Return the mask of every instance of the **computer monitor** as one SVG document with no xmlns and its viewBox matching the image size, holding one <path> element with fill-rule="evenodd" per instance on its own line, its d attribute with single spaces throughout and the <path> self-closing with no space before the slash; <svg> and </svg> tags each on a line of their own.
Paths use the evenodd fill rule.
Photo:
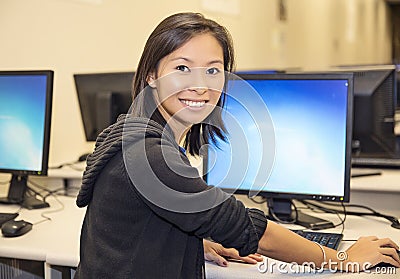
<svg viewBox="0 0 400 279">
<path fill-rule="evenodd" d="M 354 167 L 400 167 L 400 154 L 399 139 L 395 133 L 395 119 L 397 100 L 397 86 L 396 67 L 393 65 L 385 65 L 383 66 L 374 66 L 344 67 L 341 69 L 354 73 L 354 107 L 352 163 Z"/>
<path fill-rule="evenodd" d="M 7 197 L 0 198 L 0 203 L 15 204 L 20 204 L 25 207 L 30 209 L 48 207 L 48 203 L 37 198 L 36 194 L 30 195 L 30 190 L 27 184 L 29 175 L 47 176 L 50 135 L 52 104 L 53 82 L 53 71 L 46 70 L 44 71 L 0 71 L 0 173 L 12 173 L 12 175 Z"/>
<path fill-rule="evenodd" d="M 349 201 L 349 190 L 351 162 L 351 146 L 353 74 L 338 73 L 334 74 L 288 74 L 242 75 L 237 79 L 228 80 L 227 90 L 226 109 L 223 113 L 223 120 L 227 127 L 227 142 L 218 140 L 216 145 L 210 144 L 204 159 L 204 177 L 208 184 L 221 188 L 230 193 L 262 196 L 267 198 L 270 217 L 311 227 L 312 223 L 307 223 L 307 217 L 299 211 L 292 211 L 292 199 L 300 200 L 309 199 L 321 201 L 345 202 Z"/>
<path fill-rule="evenodd" d="M 86 139 L 88 141 L 95 141 L 100 132 L 111 124 L 115 122 L 120 114 L 127 113 L 132 103 L 132 97 L 131 95 L 134 72 L 111 72 L 109 73 L 98 73 L 74 74 L 74 79 L 79 102 L 81 115 L 84 127 Z"/>
</svg>

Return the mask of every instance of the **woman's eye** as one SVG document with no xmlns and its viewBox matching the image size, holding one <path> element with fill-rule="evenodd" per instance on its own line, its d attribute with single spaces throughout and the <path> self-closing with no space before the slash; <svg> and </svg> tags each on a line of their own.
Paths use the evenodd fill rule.
<svg viewBox="0 0 400 279">
<path fill-rule="evenodd" d="M 205 73 L 209 74 L 214 75 L 220 72 L 221 71 L 217 68 L 211 68 L 206 70 L 208 71 Z"/>
<path fill-rule="evenodd" d="M 183 65 L 180 65 L 175 68 L 178 70 L 184 72 L 190 72 L 190 70 L 187 66 Z"/>
</svg>

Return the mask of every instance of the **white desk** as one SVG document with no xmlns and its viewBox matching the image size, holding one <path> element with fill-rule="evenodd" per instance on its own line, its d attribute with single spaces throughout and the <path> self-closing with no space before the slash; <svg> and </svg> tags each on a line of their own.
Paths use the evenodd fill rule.
<svg viewBox="0 0 400 279">
<path fill-rule="evenodd" d="M 85 210 L 75 206 L 75 198 L 60 196 L 59 200 L 64 204 L 64 210 L 50 214 L 50 211 L 62 208 L 58 201 L 51 197 L 47 200 L 50 204 L 51 208 L 36 210 L 22 210 L 18 218 L 35 223 L 43 220 L 42 213 L 46 213 L 52 220 L 34 225 L 32 231 L 20 237 L 14 238 L 8 238 L 0 237 L 0 257 L 33 260 L 42 262 L 44 266 L 44 272 L 45 278 L 64 278 L 58 270 L 59 266 L 70 267 L 76 267 L 79 261 L 79 240 L 80 230 Z M 400 182 L 400 171 L 385 171 L 382 176 L 361 177 L 352 180 L 352 188 L 354 187 L 355 196 L 357 199 L 357 193 L 370 194 L 369 201 L 375 201 L 379 206 L 379 211 L 389 204 L 391 214 L 395 213 L 396 217 L 400 217 L 400 191 L 397 187 Z M 388 221 L 372 217 L 367 218 L 352 216 L 348 216 L 344 230 L 345 239 L 355 239 L 363 235 L 375 235 L 381 237 L 389 237 L 400 244 L 400 230 L 392 229 Z M 212 263 L 206 263 L 207 278 L 264 278 L 273 276 L 302 277 L 307 276 L 311 274 L 282 274 L 277 272 L 273 273 L 260 273 L 255 265 L 230 263 L 228 268 L 219 267 Z M 18 210 L 19 206 L 10 206 L 0 205 L 0 212 L 14 212 Z M 383 278 L 399 278 L 400 270 L 396 270 L 396 274 L 376 274 L 367 276 L 386 276 Z M 247 206 L 258 207 L 253 203 L 244 197 L 239 197 Z M 342 274 L 340 276 L 366 278 L 364 274 Z M 385 197 L 394 201 L 392 206 L 384 199 L 376 198 L 380 195 L 386 195 Z M 323 277 L 340 275 L 325 272 L 317 275 Z M 72 173 L 70 179 L 80 180 L 80 175 Z M 332 216 L 326 217 L 337 223 L 337 218 Z M 344 242 L 341 248 L 345 248 L 352 243 Z M 336 228 L 331 231 L 340 231 L 341 228 Z M 356 203 L 365 203 L 366 199 Z M 50 177 L 54 180 L 58 177 Z M 383 210 L 384 214 L 388 212 Z M 391 189 L 386 191 L 383 189 Z"/>
<path fill-rule="evenodd" d="M 351 179 L 350 188 L 351 188 L 350 201 L 353 204 L 362 204 L 367 205 L 378 211 L 382 211 L 396 216 L 400 218 L 400 169 L 381 169 L 381 175 L 357 177 Z"/>
<path fill-rule="evenodd" d="M 54 198 L 50 197 L 46 200 L 50 203 L 51 207 L 49 208 L 32 210 L 22 209 L 17 219 L 22 219 L 33 223 L 33 227 L 31 231 L 22 236 L 14 238 L 10 238 L 0 237 L 0 257 L 32 260 L 44 262 L 45 278 L 51 278 L 52 265 L 68 266 L 75 267 L 79 261 L 79 240 L 81 225 L 84 217 L 85 209 L 78 208 L 75 204 L 75 198 L 61 196 L 57 198 L 59 202 Z M 10 206 L 0 205 L 0 212 L 16 212 L 19 207 L 14 205 Z M 51 220 L 36 224 L 44 219 L 41 214 L 51 218 Z M 58 212 L 52 212 L 59 210 Z"/>
<path fill-rule="evenodd" d="M 375 169 L 357 168 L 353 170 L 356 173 L 365 172 L 367 173 L 376 171 L 381 172 L 381 175 L 376 175 L 356 177 L 351 179 L 351 189 L 359 191 L 372 191 L 395 192 L 400 192 L 400 169 Z"/>
</svg>

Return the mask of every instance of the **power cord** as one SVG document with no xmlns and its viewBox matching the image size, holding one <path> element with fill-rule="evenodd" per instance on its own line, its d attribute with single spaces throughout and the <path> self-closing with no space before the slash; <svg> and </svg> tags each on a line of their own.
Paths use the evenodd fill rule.
<svg viewBox="0 0 400 279">
<path fill-rule="evenodd" d="M 264 197 L 263 196 L 261 201 L 257 201 L 254 197 L 248 197 L 251 201 L 257 204 L 263 204 L 267 202 L 267 199 Z"/>
<path fill-rule="evenodd" d="M 64 205 L 58 198 L 56 193 L 62 190 L 58 189 L 52 191 L 47 189 L 43 186 L 30 180 L 28 180 L 28 182 L 37 188 L 38 188 L 42 191 L 47 192 L 46 196 L 36 191 L 30 187 L 28 187 L 28 191 L 29 191 L 35 195 L 39 196 L 42 198 L 43 202 L 46 202 L 46 199 L 50 196 L 51 196 L 59 203 L 61 207 L 54 210 L 49 210 L 42 213 L 41 212 L 41 217 L 45 218 L 33 224 L 34 225 L 36 225 L 42 223 L 46 221 L 51 221 L 52 219 L 46 214 L 50 214 L 58 212 L 64 210 L 65 206 Z M 63 191 L 65 189 L 63 188 L 62 188 Z"/>
<path fill-rule="evenodd" d="M 50 214 L 58 212 L 63 211 L 65 207 L 63 203 L 57 198 L 57 195 L 53 195 L 54 199 L 59 203 L 61 207 L 57 208 L 53 210 L 48 210 L 44 212 L 43 211 L 40 215 L 43 219 L 32 224 L 32 225 L 36 225 L 35 226 L 44 222 L 50 221 L 52 220 L 51 217 L 47 216 L 47 214 Z"/>
<path fill-rule="evenodd" d="M 51 191 L 47 191 L 49 192 L 48 194 L 44 196 L 44 198 L 48 198 L 47 197 L 52 195 L 56 195 L 60 192 L 64 192 L 64 196 L 76 197 L 75 196 L 77 195 L 68 195 L 66 192 L 68 191 L 64 188 L 66 187 L 61 187 L 59 188 Z M 80 187 L 73 187 L 69 186 L 68 189 L 80 190 Z"/>
<path fill-rule="evenodd" d="M 371 211 L 369 212 L 346 211 L 348 215 L 363 216 L 372 216 L 384 218 L 392 223 L 391 225 L 393 228 L 400 229 L 400 223 L 398 219 L 396 217 L 384 214 L 381 213 L 367 206 L 361 205 L 354 204 L 345 206 L 349 207 L 361 208 Z M 318 208 L 321 210 L 326 210 L 325 212 L 331 213 L 327 211 L 329 210 L 333 210 L 320 205 L 315 204 L 308 201 L 305 201 L 305 202 Z M 334 207 L 338 205 L 326 202 L 320 202 L 320 203 L 328 205 L 332 207 Z M 336 209 L 334 210 L 340 213 L 344 213 L 345 212 L 340 210 Z"/>
<path fill-rule="evenodd" d="M 346 207 L 343 202 L 340 203 L 343 209 L 341 211 L 334 209 L 323 207 L 319 205 L 315 204 L 305 200 L 298 200 L 298 202 L 302 203 L 308 207 L 310 209 L 314 211 L 315 209 L 319 209 L 321 212 L 335 214 L 337 215 L 340 221 L 340 223 L 336 224 L 333 225 L 333 228 L 337 227 L 342 226 L 341 234 L 343 234 L 345 227 L 345 222 L 347 218 L 347 212 Z M 344 215 L 343 218 L 339 215 L 342 214 Z M 338 204 L 334 205 L 337 206 L 337 205 Z"/>
<path fill-rule="evenodd" d="M 47 221 L 51 221 L 52 220 L 51 217 L 47 216 L 47 214 L 50 214 L 62 211 L 65 207 L 63 203 L 58 199 L 57 195 L 50 194 L 54 197 L 54 198 L 60 205 L 62 207 L 53 210 L 49 210 L 42 213 L 41 212 L 41 217 L 45 218 L 41 220 L 34 223 L 33 225 L 36 225 Z"/>
<path fill-rule="evenodd" d="M 268 212 L 270 216 L 274 220 L 280 223 L 287 224 L 293 224 L 297 222 L 300 207 L 291 201 L 291 206 L 293 207 L 295 214 L 294 218 L 291 220 L 284 220 L 279 217 L 275 213 L 273 209 L 273 199 L 269 199 L 264 197 L 263 196 L 261 200 L 257 200 L 253 197 L 248 197 L 251 201 L 257 204 L 262 204 L 266 203 L 268 208 Z M 342 205 L 343 210 L 339 212 L 339 211 L 333 209 L 329 209 L 324 207 L 318 206 L 304 200 L 295 200 L 305 205 L 304 208 L 309 209 L 314 211 L 316 207 L 323 212 L 328 213 L 332 213 L 337 215 L 340 222 L 337 224 L 333 224 L 333 228 L 340 226 L 342 226 L 341 234 L 343 233 L 345 228 L 345 223 L 347 216 L 347 211 L 345 206 L 343 202 L 341 202 L 341 207 Z M 345 216 L 340 216 L 341 213 Z"/>
<path fill-rule="evenodd" d="M 83 171 L 85 169 L 74 166 L 76 165 L 86 161 L 87 157 L 89 154 L 90 153 L 86 153 L 80 156 L 79 156 L 78 160 L 65 163 L 59 165 L 53 166 L 48 167 L 48 169 L 60 169 L 64 167 L 69 167 L 75 170 L 79 171 Z"/>
<path fill-rule="evenodd" d="M 43 202 L 46 202 L 45 196 L 44 196 L 40 193 L 35 190 L 31 187 L 28 186 L 27 192 L 28 191 L 35 193 L 31 196 L 35 196 L 36 195 L 42 198 Z M 35 186 L 35 187 L 40 189 L 42 191 L 47 192 L 49 193 L 50 191 L 43 186 L 34 182 L 30 180 L 28 180 L 29 184 L 31 184 Z"/>
</svg>

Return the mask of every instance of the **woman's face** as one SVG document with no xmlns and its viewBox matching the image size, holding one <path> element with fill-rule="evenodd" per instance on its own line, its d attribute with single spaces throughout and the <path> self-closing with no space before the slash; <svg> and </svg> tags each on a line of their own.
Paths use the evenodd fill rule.
<svg viewBox="0 0 400 279">
<path fill-rule="evenodd" d="M 160 61 L 157 73 L 153 73 L 148 77 L 148 81 L 151 87 L 156 88 L 156 99 L 161 113 L 167 121 L 177 121 L 187 127 L 202 121 L 212 112 L 220 97 L 224 83 L 224 72 L 223 49 L 215 38 L 210 34 L 202 34 L 194 37 L 182 46 L 162 59 Z"/>
</svg>

